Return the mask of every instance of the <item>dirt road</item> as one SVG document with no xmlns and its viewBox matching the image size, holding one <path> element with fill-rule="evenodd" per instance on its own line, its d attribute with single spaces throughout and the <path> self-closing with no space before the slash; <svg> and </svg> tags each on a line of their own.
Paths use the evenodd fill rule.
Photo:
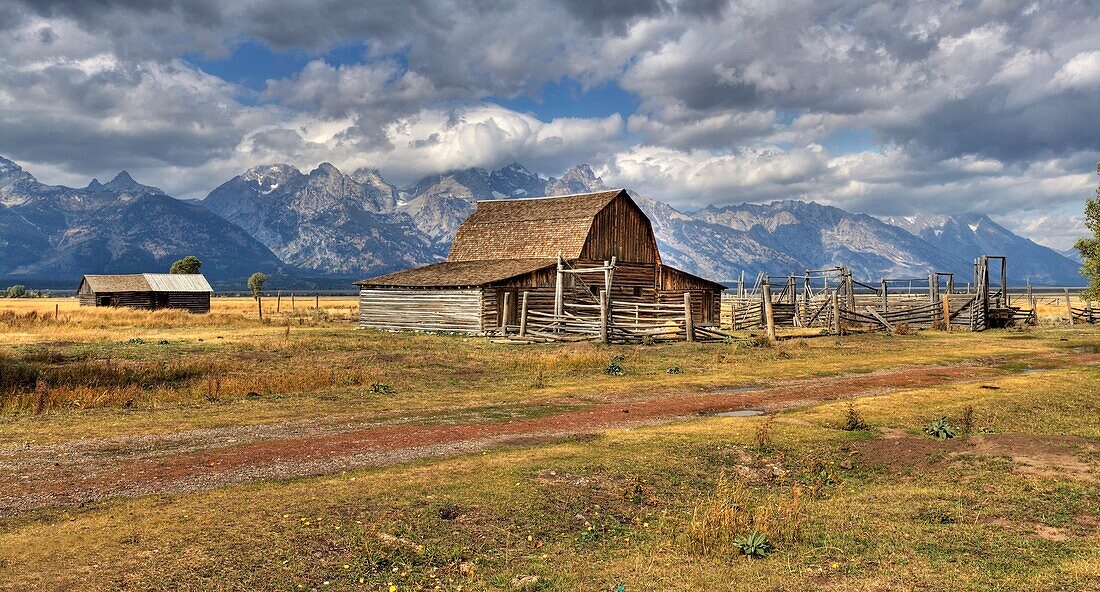
<svg viewBox="0 0 1100 592">
<path fill-rule="evenodd" d="M 665 422 L 683 418 L 741 409 L 771 411 L 833 399 L 873 395 L 903 389 L 987 379 L 1001 372 L 990 362 L 963 365 L 910 367 L 872 373 L 792 381 L 769 386 L 720 389 L 703 392 L 659 393 L 643 397 L 610 399 L 598 404 L 556 410 L 539 416 L 499 421 L 455 420 L 429 424 L 393 423 L 334 426 L 311 422 L 221 428 L 166 435 L 83 440 L 59 445 L 16 447 L 0 451 L 0 514 L 11 515 L 37 508 L 88 503 L 105 497 L 196 491 L 227 484 L 284 477 L 329 474 L 348 469 L 395 463 L 422 457 L 465 453 L 504 443 L 548 441 L 572 435 Z M 1059 362 L 1065 365 L 1095 363 L 1100 356 L 1079 356 Z"/>
</svg>

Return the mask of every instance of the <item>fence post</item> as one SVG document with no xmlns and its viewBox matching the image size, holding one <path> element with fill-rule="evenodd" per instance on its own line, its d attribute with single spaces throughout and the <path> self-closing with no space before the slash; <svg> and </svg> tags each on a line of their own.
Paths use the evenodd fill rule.
<svg viewBox="0 0 1100 592">
<path fill-rule="evenodd" d="M 951 331 L 951 322 L 950 299 L 948 295 L 941 295 L 941 309 L 944 326 L 943 331 Z"/>
<path fill-rule="evenodd" d="M 317 294 L 315 294 L 315 309 L 318 309 L 319 311 L 319 293 Z"/>
<path fill-rule="evenodd" d="M 557 262 L 557 269 L 555 287 L 555 300 L 554 309 L 555 321 L 560 321 L 564 311 L 563 301 L 564 297 L 564 275 L 562 254 L 559 251 Z"/>
<path fill-rule="evenodd" d="M 280 312 L 281 308 L 281 290 L 277 292 L 277 298 L 276 313 Z"/>
<path fill-rule="evenodd" d="M 507 327 L 510 320 L 511 292 L 503 292 L 503 297 L 501 305 L 501 323 L 500 330 L 503 335 L 507 335 Z"/>
<path fill-rule="evenodd" d="M 1094 319 L 1093 318 L 1093 310 L 1091 301 L 1086 301 L 1086 315 L 1087 323 L 1092 324 Z"/>
<path fill-rule="evenodd" d="M 54 318 L 55 322 L 58 320 L 59 316 L 59 305 L 55 303 L 55 314 Z"/>
<path fill-rule="evenodd" d="M 690 291 L 685 291 L 684 296 L 685 333 L 686 337 L 686 341 L 691 342 L 695 341 L 691 302 L 691 295 Z"/>
<path fill-rule="evenodd" d="M 831 294 L 831 301 L 833 317 L 832 322 L 832 326 L 833 332 L 837 335 L 841 335 L 841 326 L 840 309 L 838 292 L 835 289 Z"/>
<path fill-rule="evenodd" d="M 599 293 L 600 317 L 600 339 L 602 343 L 607 344 L 609 341 L 608 330 L 608 318 L 609 314 L 608 305 L 608 292 L 605 290 L 600 290 Z"/>
<path fill-rule="evenodd" d="M 524 291 L 522 294 L 519 327 L 519 337 L 526 337 L 526 329 L 528 313 L 528 291 Z"/>
<path fill-rule="evenodd" d="M 291 296 L 292 311 L 296 310 L 295 294 L 292 291 Z"/>
<path fill-rule="evenodd" d="M 1068 288 L 1064 288 L 1064 292 L 1066 308 L 1067 313 L 1069 320 L 1070 325 L 1074 325 L 1074 319 L 1070 300 L 1070 296 Z"/>
<path fill-rule="evenodd" d="M 888 310 L 888 283 L 885 278 L 881 280 L 882 302 L 882 307 L 884 315 Z"/>
<path fill-rule="evenodd" d="M 761 285 L 762 290 L 763 304 L 765 320 L 767 331 L 767 338 L 769 343 L 774 343 L 776 339 L 775 325 L 772 305 L 770 284 L 766 282 Z"/>
</svg>

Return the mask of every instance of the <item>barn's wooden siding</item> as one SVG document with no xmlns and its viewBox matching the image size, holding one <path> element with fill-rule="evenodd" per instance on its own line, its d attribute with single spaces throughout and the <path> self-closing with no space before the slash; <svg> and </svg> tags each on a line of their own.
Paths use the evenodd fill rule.
<svg viewBox="0 0 1100 592">
<path fill-rule="evenodd" d="M 359 307 L 359 327 L 398 330 L 442 331 L 476 333 L 482 332 L 481 312 L 482 308 L 482 291 L 478 289 L 428 289 L 364 288 L 360 290 Z"/>
<path fill-rule="evenodd" d="M 210 293 L 204 292 L 168 292 L 168 308 L 186 310 L 193 313 L 205 313 L 210 311 L 211 303 L 211 297 Z"/>
<path fill-rule="evenodd" d="M 642 211 L 624 194 L 620 194 L 599 212 L 595 217 L 584 245 L 580 259 L 597 261 L 610 260 L 613 255 L 622 263 L 644 263 L 653 264 L 659 262 L 658 248 L 650 223 Z"/>
<path fill-rule="evenodd" d="M 78 295 L 80 306 L 114 306 L 147 309 L 151 310 L 164 309 L 180 309 L 195 313 L 205 313 L 210 311 L 210 293 L 182 292 L 156 293 L 152 292 L 99 292 L 81 291 Z"/>
</svg>

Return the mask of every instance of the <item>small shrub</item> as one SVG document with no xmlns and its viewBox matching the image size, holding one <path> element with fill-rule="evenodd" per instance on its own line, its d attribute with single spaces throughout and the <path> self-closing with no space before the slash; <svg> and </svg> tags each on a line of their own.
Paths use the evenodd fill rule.
<svg viewBox="0 0 1100 592">
<path fill-rule="evenodd" d="M 938 439 L 943 440 L 954 438 L 956 435 L 956 431 L 948 422 L 946 416 L 941 417 L 941 418 L 930 423 L 923 428 L 924 432 L 929 435 Z"/>
<path fill-rule="evenodd" d="M 974 410 L 973 406 L 967 406 L 964 410 L 961 422 L 961 432 L 964 437 L 968 437 L 973 433 L 974 423 Z"/>
<path fill-rule="evenodd" d="M 605 374 L 613 376 L 622 376 L 626 373 L 622 363 L 626 358 L 621 354 L 615 356 L 608 362 L 603 371 Z"/>
<path fill-rule="evenodd" d="M 864 431 L 870 428 L 855 407 L 853 402 L 849 401 L 847 407 L 845 424 L 842 429 L 849 431 Z"/>
<path fill-rule="evenodd" d="M 546 387 L 545 372 L 541 366 L 537 371 L 535 378 L 532 384 L 532 388 L 539 389 Z"/>
<path fill-rule="evenodd" d="M 770 428 L 772 420 L 772 416 L 766 416 L 757 426 L 754 436 L 754 443 L 756 448 L 761 451 L 767 451 L 772 449 L 772 441 L 770 432 Z"/>
<path fill-rule="evenodd" d="M 392 396 L 396 394 L 395 389 L 388 384 L 383 382 L 373 382 L 369 387 L 369 392 L 373 394 L 378 394 L 386 396 Z"/>
<path fill-rule="evenodd" d="M 670 367 L 666 370 L 666 374 L 678 375 L 683 373 L 681 368 L 678 364 Z"/>
<path fill-rule="evenodd" d="M 754 530 L 752 533 L 738 537 L 734 540 L 733 544 L 739 551 L 743 555 L 750 559 L 762 559 L 768 556 L 772 551 L 772 546 L 765 534 Z"/>
<path fill-rule="evenodd" d="M 894 325 L 894 329 L 893 333 L 896 335 L 909 335 L 914 333 L 915 331 L 909 324 L 905 323 L 899 323 Z"/>
</svg>

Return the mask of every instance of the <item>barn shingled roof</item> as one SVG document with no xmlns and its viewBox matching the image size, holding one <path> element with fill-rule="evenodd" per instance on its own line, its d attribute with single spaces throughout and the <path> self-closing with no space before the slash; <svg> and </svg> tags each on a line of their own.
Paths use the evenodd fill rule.
<svg viewBox="0 0 1100 592">
<path fill-rule="evenodd" d="M 555 261 L 542 258 L 537 259 L 506 259 L 449 262 L 447 261 L 415 268 L 355 282 L 356 285 L 363 287 L 440 287 L 477 286 L 518 276 L 540 269 L 556 265 Z"/>
<path fill-rule="evenodd" d="M 556 260 L 559 252 L 568 260 L 579 257 L 596 215 L 624 190 L 617 189 L 590 193 L 553 197 L 478 201 L 476 209 L 458 228 L 447 262 L 500 260 L 503 256 L 519 259 L 548 258 Z"/>
<path fill-rule="evenodd" d="M 92 292 L 100 293 L 115 292 L 213 292 L 210 285 L 202 274 L 150 274 L 107 275 L 83 275 L 83 282 L 87 283 Z"/>
</svg>

